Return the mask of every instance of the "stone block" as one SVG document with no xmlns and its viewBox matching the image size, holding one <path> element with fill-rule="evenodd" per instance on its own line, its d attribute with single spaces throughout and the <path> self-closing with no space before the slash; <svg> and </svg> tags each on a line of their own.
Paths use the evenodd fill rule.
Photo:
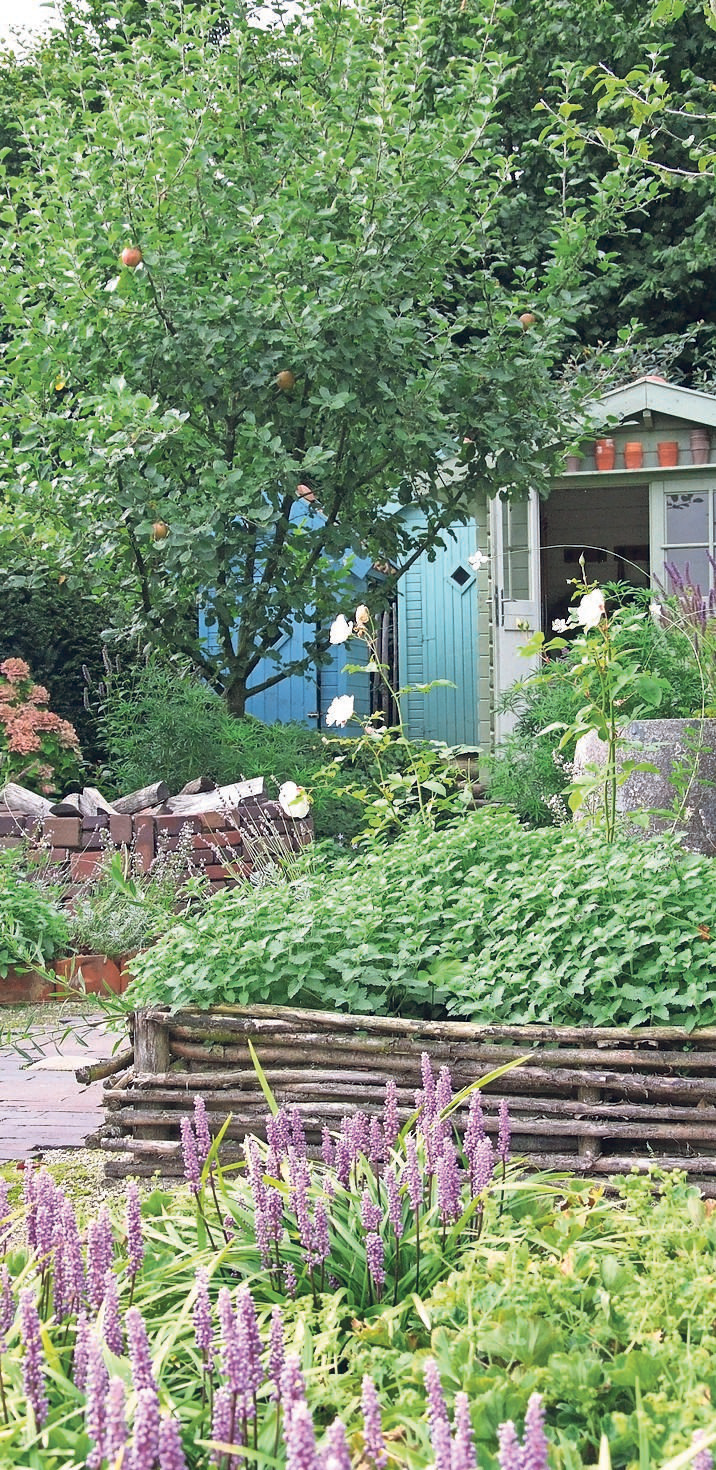
<svg viewBox="0 0 716 1470">
<path fill-rule="evenodd" d="M 128 846 L 131 845 L 133 835 L 132 822 L 132 816 L 123 814 L 112 814 L 109 819 L 109 830 L 111 839 L 115 844 Z"/>
<path fill-rule="evenodd" d="M 78 817 L 54 817 L 50 816 L 44 820 L 43 831 L 46 838 L 52 842 L 53 846 L 80 847 L 81 819 Z"/>
<path fill-rule="evenodd" d="M 90 877 L 96 872 L 101 863 L 101 854 L 97 851 L 84 851 L 80 852 L 71 852 L 70 857 L 71 873 L 74 880 Z"/>
</svg>

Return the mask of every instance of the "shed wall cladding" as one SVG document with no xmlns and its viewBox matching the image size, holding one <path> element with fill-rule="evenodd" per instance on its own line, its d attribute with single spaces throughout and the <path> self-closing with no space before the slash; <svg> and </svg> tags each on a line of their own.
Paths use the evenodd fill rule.
<svg viewBox="0 0 716 1470">
<path fill-rule="evenodd" d="M 476 577 L 467 561 L 478 545 L 475 521 L 465 526 L 454 526 L 443 550 L 439 550 L 433 563 L 424 555 L 406 573 L 399 586 L 398 615 L 401 684 L 428 683 L 437 679 L 450 679 L 456 688 L 437 688 L 426 694 L 409 695 L 405 701 L 408 733 L 414 738 L 445 740 L 449 745 L 478 743 L 477 671 L 478 602 Z"/>
</svg>

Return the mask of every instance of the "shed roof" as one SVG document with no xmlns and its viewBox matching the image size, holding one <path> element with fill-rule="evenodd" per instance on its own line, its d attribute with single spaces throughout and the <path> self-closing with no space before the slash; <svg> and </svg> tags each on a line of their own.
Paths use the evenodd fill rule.
<svg viewBox="0 0 716 1470">
<path fill-rule="evenodd" d="M 623 386 L 609 390 L 590 406 L 590 413 L 602 422 L 606 415 L 614 415 L 621 419 L 646 410 L 660 412 L 695 423 L 716 426 L 716 395 L 702 391 L 673 385 L 656 376 L 647 376 Z"/>
</svg>

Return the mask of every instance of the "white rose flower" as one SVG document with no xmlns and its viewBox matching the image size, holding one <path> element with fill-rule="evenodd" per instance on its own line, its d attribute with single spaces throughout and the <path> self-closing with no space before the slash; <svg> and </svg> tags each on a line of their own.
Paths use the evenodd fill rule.
<svg viewBox="0 0 716 1470">
<path fill-rule="evenodd" d="M 656 622 L 660 621 L 663 615 L 664 610 L 661 604 L 653 601 L 650 605 L 649 610 L 652 617 Z"/>
<path fill-rule="evenodd" d="M 357 606 L 355 613 L 355 624 L 356 632 L 359 633 L 369 626 L 370 622 L 370 611 L 366 605 L 361 604 Z"/>
<path fill-rule="evenodd" d="M 552 630 L 558 633 L 568 631 L 570 625 L 567 619 L 555 619 L 552 623 Z"/>
<path fill-rule="evenodd" d="M 344 727 L 354 715 L 354 697 L 349 695 L 342 695 L 334 698 L 326 712 L 325 721 L 326 726 Z"/>
<path fill-rule="evenodd" d="M 351 635 L 353 630 L 353 623 L 349 621 L 340 613 L 332 623 L 329 636 L 330 645 L 338 645 L 346 642 Z"/>
<path fill-rule="evenodd" d="M 468 557 L 468 564 L 474 571 L 478 571 L 488 562 L 489 558 L 485 553 L 478 549 L 473 554 Z"/>
<path fill-rule="evenodd" d="M 310 800 L 304 788 L 291 781 L 282 783 L 278 795 L 278 802 L 285 814 L 294 819 L 300 819 L 308 816 L 310 809 Z"/>
<path fill-rule="evenodd" d="M 603 593 L 600 588 L 595 588 L 582 598 L 576 612 L 576 621 L 587 630 L 597 627 L 606 614 L 606 607 Z"/>
</svg>

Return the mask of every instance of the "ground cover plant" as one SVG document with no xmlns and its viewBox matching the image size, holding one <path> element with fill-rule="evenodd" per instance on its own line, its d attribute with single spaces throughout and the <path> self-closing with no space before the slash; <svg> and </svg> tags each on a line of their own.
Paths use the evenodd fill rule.
<svg viewBox="0 0 716 1470">
<path fill-rule="evenodd" d="M 41 889 L 25 881 L 18 855 L 14 849 L 0 851 L 0 983 L 12 967 L 43 969 L 45 963 L 66 950 L 68 939 L 67 922 L 59 908 L 59 888 Z"/>
<path fill-rule="evenodd" d="M 452 1131 L 452 1087 L 446 1068 L 436 1078 L 426 1056 L 413 1118 L 398 1119 L 390 1082 L 382 1116 L 349 1115 L 334 1136 L 324 1132 L 321 1157 L 309 1157 L 298 1111 L 276 1110 L 267 1120 L 267 1140 L 246 1139 L 244 1169 L 223 1171 L 200 1099 L 181 1124 L 186 1185 L 178 1195 L 156 1188 L 143 1200 L 130 1182 L 125 1200 L 84 1222 L 47 1170 L 27 1169 L 12 1193 L 0 1179 L 0 1463 L 40 1470 L 209 1470 L 236 1470 L 243 1463 L 312 1470 L 351 1466 L 499 1470 L 574 1470 L 601 1457 L 601 1464 L 650 1466 L 713 1428 L 710 1394 L 716 1387 L 710 1286 L 716 1237 L 713 1215 L 681 1176 L 617 1182 L 617 1206 L 588 1185 L 546 1176 L 528 1179 L 509 1158 L 509 1120 L 503 1109 L 495 1148 L 485 1133 L 478 1087 L 469 1090 L 468 1128 L 461 1147 Z M 524 1447 L 514 1428 L 525 1423 Z"/>
<path fill-rule="evenodd" d="M 716 871 L 709 857 L 683 852 L 672 838 L 636 840 L 619 836 L 610 845 L 583 824 L 528 831 L 509 813 L 488 807 L 437 833 L 415 825 L 388 847 L 379 846 L 328 863 L 318 854 L 311 870 L 297 876 L 292 883 L 252 894 L 218 893 L 202 915 L 178 926 L 136 962 L 128 998 L 135 1004 L 195 1005 L 203 1009 L 220 1002 L 314 1005 L 370 1014 L 445 1014 L 478 1022 L 631 1025 L 665 1022 L 691 1027 L 716 1020 L 716 940 L 712 928 L 716 894 Z"/>
</svg>

